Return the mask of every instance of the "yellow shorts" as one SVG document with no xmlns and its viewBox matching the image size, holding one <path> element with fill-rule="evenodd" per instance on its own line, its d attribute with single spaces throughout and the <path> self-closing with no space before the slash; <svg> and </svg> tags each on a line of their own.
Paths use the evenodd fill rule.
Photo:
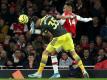
<svg viewBox="0 0 107 80">
<path fill-rule="evenodd" d="M 53 38 L 52 40 L 48 45 L 46 49 L 48 51 L 51 53 L 51 52 L 56 51 L 59 49 L 63 49 L 63 50 L 68 52 L 69 51 L 73 51 L 74 49 L 74 44 L 70 33 L 67 33 L 63 35 L 58 37 Z"/>
</svg>

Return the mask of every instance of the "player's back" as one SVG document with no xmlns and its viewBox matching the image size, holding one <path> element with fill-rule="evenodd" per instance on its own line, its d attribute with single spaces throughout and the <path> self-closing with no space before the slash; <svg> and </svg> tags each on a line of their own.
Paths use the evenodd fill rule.
<svg viewBox="0 0 107 80">
<path fill-rule="evenodd" d="M 66 32 L 66 31 L 59 23 L 54 17 L 50 15 L 47 15 L 45 16 L 41 19 L 42 31 L 46 31 L 47 30 L 52 33 L 54 37 L 57 37 L 62 35 L 68 32 Z"/>
</svg>

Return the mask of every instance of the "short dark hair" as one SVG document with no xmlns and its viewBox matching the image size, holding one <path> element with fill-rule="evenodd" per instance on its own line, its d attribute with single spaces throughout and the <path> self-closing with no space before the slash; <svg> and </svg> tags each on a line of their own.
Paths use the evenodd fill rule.
<svg viewBox="0 0 107 80">
<path fill-rule="evenodd" d="M 74 8 L 74 6 L 73 2 L 65 2 L 65 5 L 70 6 L 73 8 Z"/>
</svg>

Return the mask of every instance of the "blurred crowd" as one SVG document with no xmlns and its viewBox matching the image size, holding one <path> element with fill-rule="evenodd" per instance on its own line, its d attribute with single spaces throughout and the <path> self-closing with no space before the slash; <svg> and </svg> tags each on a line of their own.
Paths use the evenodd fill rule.
<svg viewBox="0 0 107 80">
<path fill-rule="evenodd" d="M 47 14 L 48 11 L 50 13 L 48 14 L 54 15 L 61 14 L 63 11 L 63 7 L 65 2 L 68 1 L 73 2 L 73 12 L 83 17 L 92 17 L 95 19 L 91 22 L 86 23 L 80 22 L 78 22 L 77 27 L 77 35 L 75 39 L 74 40 L 76 50 L 82 60 L 84 65 L 95 65 L 107 59 L 107 14 L 104 0 L 0 0 L 0 66 L 8 66 L 5 68 L 19 68 L 16 66 L 24 66 L 21 68 L 30 68 L 28 69 L 38 68 L 41 58 L 42 52 L 46 47 L 51 38 L 51 36 L 49 35 L 43 36 L 39 34 L 34 34 L 30 35 L 29 32 L 31 26 L 34 25 L 35 20 L 37 17 L 41 17 L 40 18 Z M 60 52 L 63 54 L 58 54 L 59 64 L 60 66 L 71 65 L 73 64 L 73 59 L 65 52 Z M 28 15 L 30 20 L 29 19 L 29 23 L 25 25 L 18 22 L 18 16 L 23 13 Z M 50 56 L 47 64 L 50 65 L 51 65 L 51 61 Z M 107 68 L 107 64 L 107 63 L 104 63 L 106 66 L 102 66 L 98 68 Z"/>
</svg>

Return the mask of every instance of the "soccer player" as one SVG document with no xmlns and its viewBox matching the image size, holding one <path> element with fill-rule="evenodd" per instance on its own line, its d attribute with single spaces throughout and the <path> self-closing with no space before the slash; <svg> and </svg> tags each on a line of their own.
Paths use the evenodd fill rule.
<svg viewBox="0 0 107 80">
<path fill-rule="evenodd" d="M 59 15 L 56 17 L 60 19 L 59 22 L 62 26 L 63 25 L 67 32 L 69 32 L 71 35 L 71 37 L 75 38 L 76 34 L 76 25 L 78 21 L 87 22 L 92 21 L 92 18 L 83 18 L 78 15 L 74 14 L 72 11 L 72 4 L 70 3 L 65 3 L 63 11 L 65 12 L 61 15 Z M 60 77 L 59 74 L 60 76 L 58 69 L 58 63 L 57 56 L 55 55 L 53 56 L 51 56 L 52 64 L 54 72 L 54 75 L 50 78 L 56 78 Z M 86 74 L 86 70 L 85 72 L 84 67 L 83 65 L 79 65 L 80 69 L 82 70 L 83 76 L 83 77 L 87 77 L 89 76 L 84 74 Z M 78 62 L 77 66 L 79 64 Z"/>
<path fill-rule="evenodd" d="M 58 49 L 59 50 L 61 48 L 65 51 L 70 53 L 71 55 L 75 60 L 76 62 L 77 60 L 78 66 L 80 66 L 84 74 L 84 75 L 88 76 L 88 74 L 85 69 L 80 58 L 75 51 L 73 41 L 70 33 L 67 33 L 66 31 L 59 23 L 55 18 L 49 15 L 47 15 L 42 18 L 37 20 L 36 23 L 36 27 L 41 27 L 42 31 L 42 32 L 49 31 L 52 35 L 53 33 L 53 37 L 54 37 L 50 43 L 49 43 L 47 47 L 43 52 L 42 57 L 39 68 L 36 73 L 28 75 L 28 77 L 34 77 L 41 78 L 42 76 L 42 71 L 43 71 L 45 66 L 47 62 L 48 57 L 49 53 L 51 55 L 55 55 Z"/>
</svg>

